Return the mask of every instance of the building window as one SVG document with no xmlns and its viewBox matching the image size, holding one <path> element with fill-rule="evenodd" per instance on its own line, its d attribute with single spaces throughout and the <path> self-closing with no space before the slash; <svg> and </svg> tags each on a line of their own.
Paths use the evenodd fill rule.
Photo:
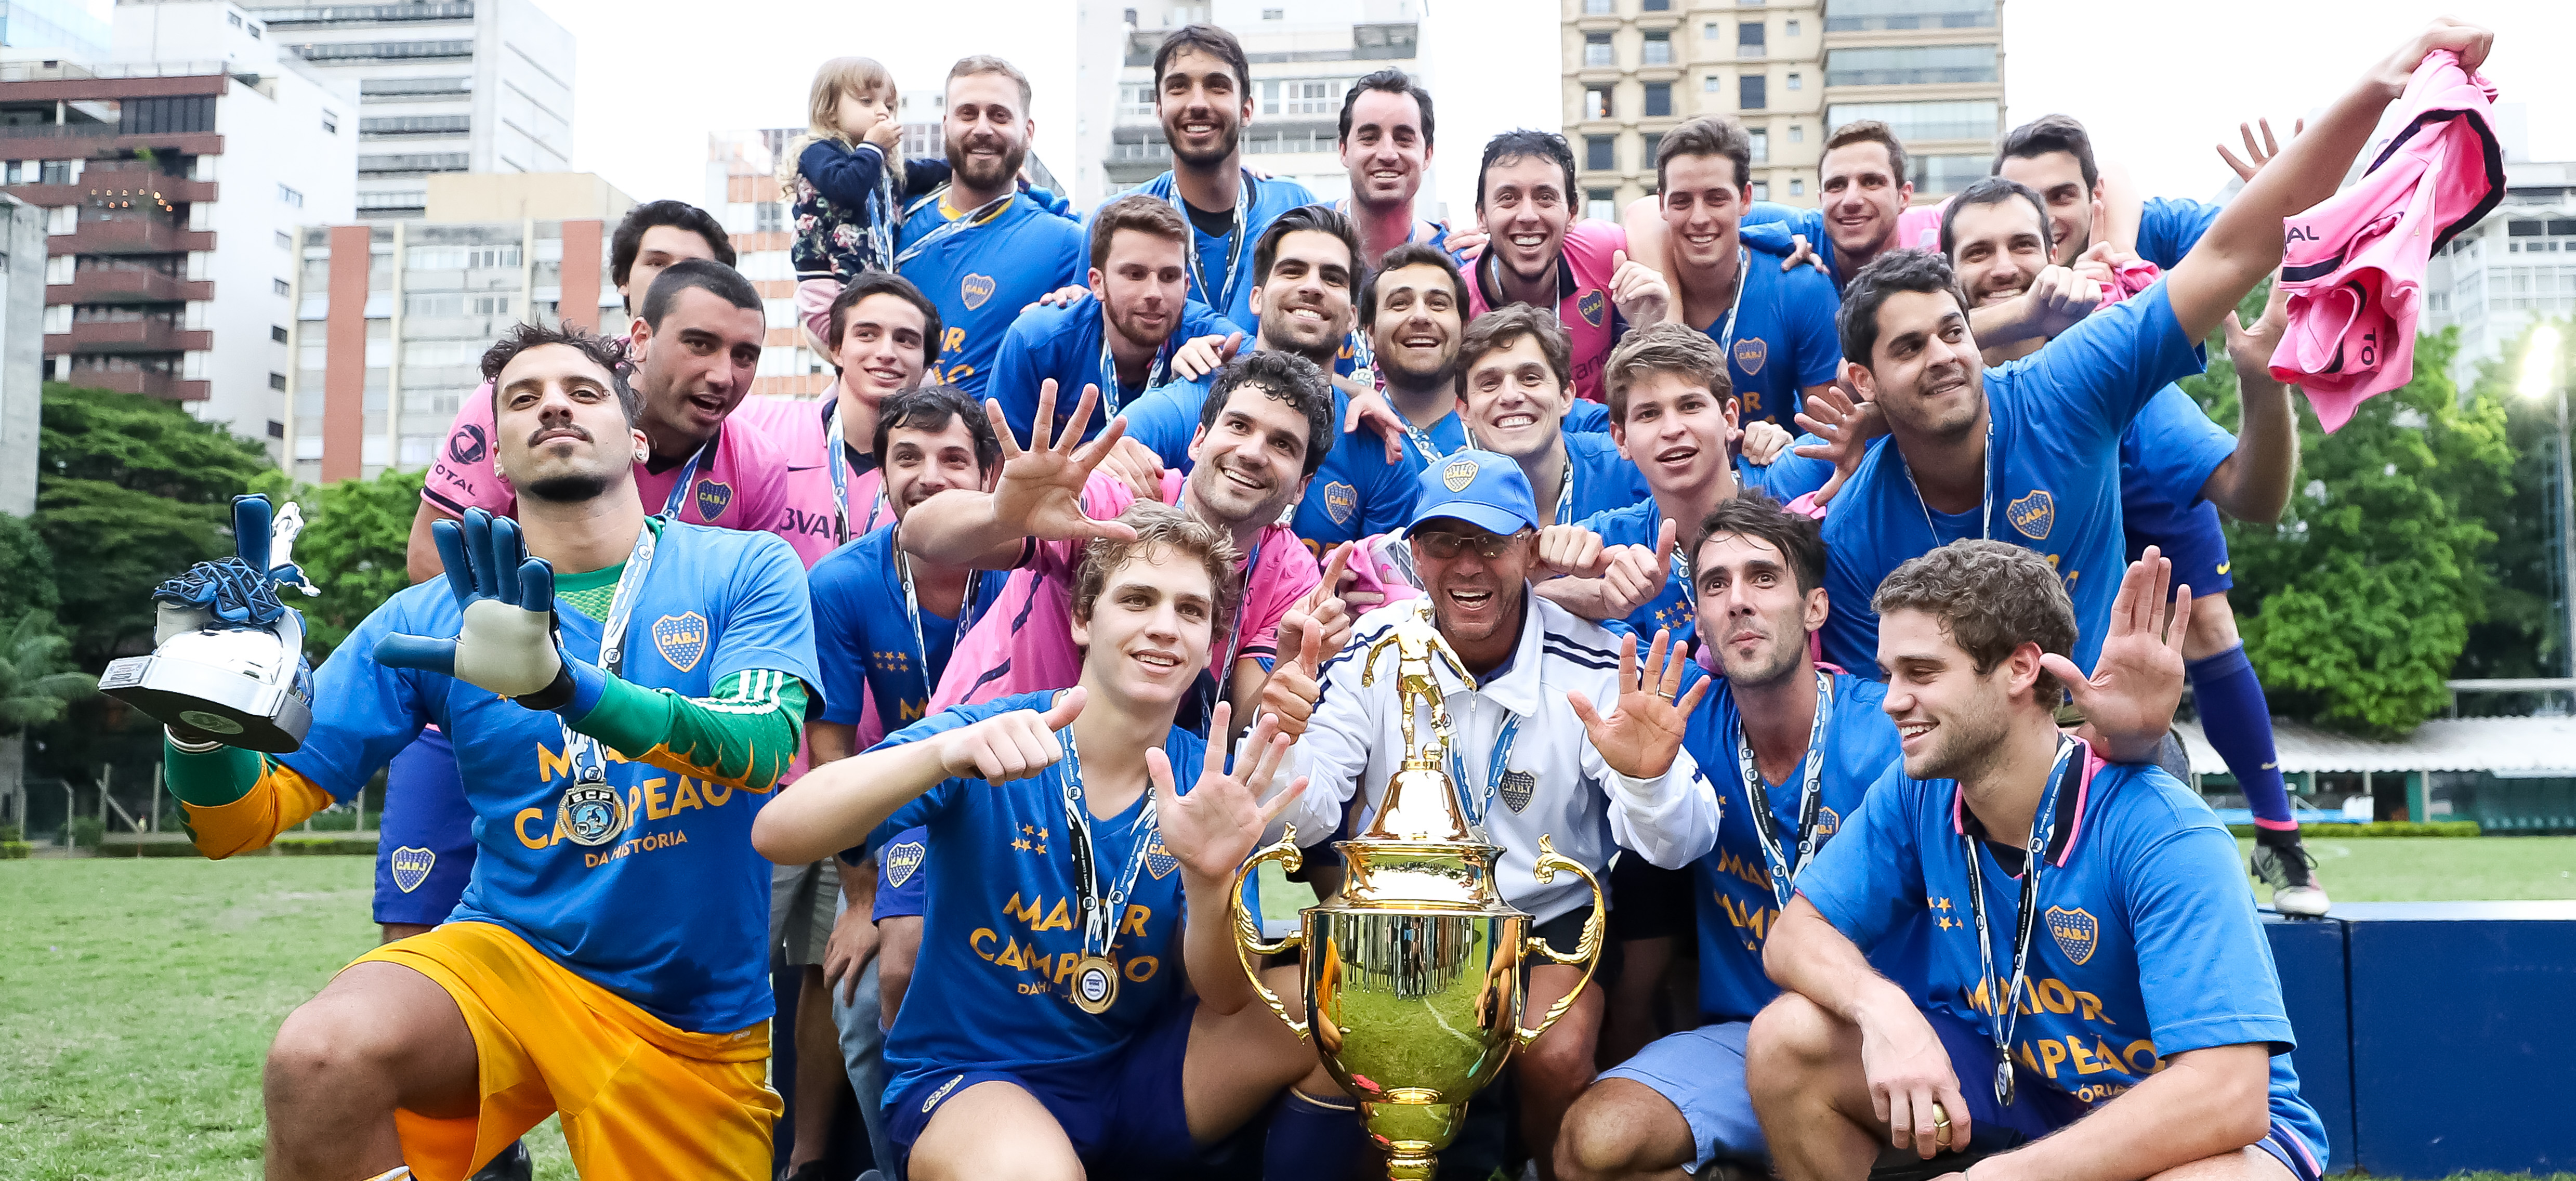
<svg viewBox="0 0 2576 1181">
<path fill-rule="evenodd" d="M 1788 141 L 1793 144 L 1803 143 L 1803 125 L 1793 124 L 1788 127 Z"/>
<path fill-rule="evenodd" d="M 285 297 L 291 295 L 292 287 L 288 280 L 281 278 L 272 280 L 273 293 L 278 296 Z"/>
<path fill-rule="evenodd" d="M 1792 197 L 1804 195 L 1803 179 L 1794 178 L 1789 181 L 1789 192 Z"/>
<path fill-rule="evenodd" d="M 321 120 L 322 129 L 326 135 L 337 135 L 337 117 L 335 112 L 325 112 Z"/>
<path fill-rule="evenodd" d="M 1750 161 L 1755 164 L 1768 163 L 1767 131 L 1753 130 L 1748 133 L 1750 144 Z"/>
<path fill-rule="evenodd" d="M 1996 82 L 1996 45 L 1990 44 L 1887 47 L 1834 50 L 1827 55 L 1825 84 L 1830 87 L 1978 83 Z"/>
<path fill-rule="evenodd" d="M 50 185 L 67 185 L 71 183 L 71 160 L 46 160 L 41 162 L 39 170 L 39 183 Z"/>
<path fill-rule="evenodd" d="M 1761 22 L 1739 22 L 1737 40 L 1739 57 L 1759 57 L 1765 54 L 1765 25 Z"/>
<path fill-rule="evenodd" d="M 1796 19 L 1790 19 L 1785 22 L 1784 31 L 1784 36 L 1788 38 L 1796 38 L 1801 36 L 1802 28 L 1801 22 Z"/>
<path fill-rule="evenodd" d="M 282 392 L 286 389 L 287 381 L 285 373 L 271 372 L 269 376 L 269 387 L 273 390 Z"/>
<path fill-rule="evenodd" d="M 1652 82 L 1644 84 L 1643 116 L 1648 117 L 1668 117 L 1674 114 L 1672 98 L 1672 85 L 1668 82 Z"/>
<path fill-rule="evenodd" d="M 292 236 L 283 230 L 275 232 L 275 244 L 279 249 L 292 251 L 293 247 Z"/>
<path fill-rule="evenodd" d="M 1278 21 L 1284 19 L 1284 9 L 1276 8 L 1264 8 L 1262 12 L 1262 19 L 1266 21 Z"/>
<path fill-rule="evenodd" d="M 1149 83 L 1125 84 L 1120 87 L 1119 114 L 1131 116 L 1150 116 L 1154 114 L 1156 87 Z"/>
<path fill-rule="evenodd" d="M 1720 35 L 1720 26 L 1717 22 L 1712 21 L 1702 23 L 1701 38 L 1705 41 L 1717 41 Z"/>
<path fill-rule="evenodd" d="M 1824 14 L 1825 32 L 1994 27 L 1997 6 L 1993 0 L 1827 0 Z"/>
<path fill-rule="evenodd" d="M 1585 136 L 1585 169 L 1591 171 L 1615 171 L 1615 137 L 1604 135 Z"/>
<path fill-rule="evenodd" d="M 1673 64 L 1673 56 L 1669 31 L 1647 31 L 1643 36 L 1641 47 L 1641 64 L 1652 66 Z"/>
<path fill-rule="evenodd" d="M 1615 65 L 1615 53 L 1612 43 L 1612 34 L 1605 32 L 1586 33 L 1584 49 L 1584 65 L 1588 68 L 1609 67 Z"/>
<path fill-rule="evenodd" d="M 119 105 L 118 135 L 198 133 L 214 131 L 214 96 L 210 95 L 126 99 Z"/>
<path fill-rule="evenodd" d="M 254 39 L 259 39 L 262 34 L 262 26 L 255 22 L 247 24 L 247 31 L 250 37 Z"/>
<path fill-rule="evenodd" d="M 277 196 L 282 203 L 295 208 L 302 208 L 304 203 L 303 195 L 297 190 L 282 183 L 277 186 Z"/>
<path fill-rule="evenodd" d="M 1339 113 L 1341 95 L 1348 83 L 1331 79 L 1264 81 L 1259 83 L 1261 91 L 1260 114 L 1323 115 Z"/>
<path fill-rule="evenodd" d="M 290 49 L 307 60 L 327 62 L 353 62 L 371 60 L 396 60 L 462 58 L 473 57 L 473 41 L 469 39 L 451 40 L 387 42 L 372 41 L 291 45 Z"/>
<path fill-rule="evenodd" d="M 1669 11 L 1671 7 L 1671 0 L 1641 0 L 1640 10 L 1651 12 Z"/>
<path fill-rule="evenodd" d="M 1720 76 L 1713 74 L 1703 77 L 1703 91 L 1707 93 L 1719 93 L 1722 89 L 1722 81 Z"/>
<path fill-rule="evenodd" d="M 1596 120 L 1614 118 L 1615 107 L 1612 88 L 1607 85 L 1586 86 L 1585 95 L 1584 118 Z"/>
<path fill-rule="evenodd" d="M 1916 194 L 1921 197 L 1933 197 L 1957 192 L 1987 175 L 1991 162 L 1990 155 L 1942 155 L 1938 156 L 1913 156 L 1909 162 L 1912 182 Z"/>
<path fill-rule="evenodd" d="M 1838 126 L 1857 120 L 1883 121 L 1902 142 L 1945 140 L 1991 140 L 1998 134 L 1999 105 L 1990 99 L 1928 102 L 1835 103 L 1827 109 L 1827 126 Z"/>
<path fill-rule="evenodd" d="M 1646 133 L 1641 137 L 1642 147 L 1640 158 L 1640 168 L 1650 170 L 1655 168 L 1660 155 L 1660 146 L 1664 134 L 1657 132 Z"/>
<path fill-rule="evenodd" d="M 274 342 L 283 344 L 289 342 L 289 331 L 284 325 L 272 325 L 272 338 Z"/>
<path fill-rule="evenodd" d="M 1739 108 L 1743 110 L 1767 110 L 1767 78 L 1760 75 L 1747 75 L 1739 78 Z"/>
<path fill-rule="evenodd" d="M 233 27 L 240 27 L 243 22 L 241 15 L 236 12 L 228 12 L 227 15 L 228 24 Z"/>
<path fill-rule="evenodd" d="M 754 231 L 760 233 L 786 232 L 786 206 L 784 202 L 766 201 L 756 204 Z"/>
<path fill-rule="evenodd" d="M 1614 11 L 1613 0 L 1585 0 L 1583 10 L 1585 15 L 1612 15 Z"/>
<path fill-rule="evenodd" d="M 1617 219 L 1615 190 L 1595 188 L 1586 191 L 1584 215 L 1597 220 L 1609 221 Z"/>
<path fill-rule="evenodd" d="M 1800 72 L 1793 71 L 1786 74 L 1786 90 L 1797 91 L 1802 89 L 1802 76 Z"/>
</svg>

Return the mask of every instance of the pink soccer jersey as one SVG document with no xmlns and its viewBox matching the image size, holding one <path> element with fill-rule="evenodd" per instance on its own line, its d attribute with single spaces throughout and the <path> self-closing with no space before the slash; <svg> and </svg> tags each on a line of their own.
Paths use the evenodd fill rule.
<svg viewBox="0 0 2576 1181">
<path fill-rule="evenodd" d="M 1571 336 L 1571 372 L 1578 396 L 1597 402 L 1606 401 L 1603 378 L 1607 357 L 1625 326 L 1610 298 L 1610 281 L 1615 269 L 1614 255 L 1626 249 L 1625 231 L 1613 222 L 1580 219 L 1569 226 L 1560 254 L 1558 317 Z M 1491 269 L 1501 264 L 1489 249 L 1472 266 L 1474 278 L 1470 285 L 1471 319 L 1494 309 L 1500 293 L 1491 289 Z"/>
<path fill-rule="evenodd" d="M 875 470 L 850 475 L 848 485 L 850 511 L 845 536 L 836 527 L 838 503 L 830 465 L 835 461 L 825 426 L 832 407 L 832 392 L 822 398 L 748 397 L 729 418 L 758 430 L 785 459 L 783 496 L 779 517 L 769 528 L 788 541 L 808 568 L 848 540 L 856 539 L 893 519 L 882 495 L 882 472 Z"/>
<path fill-rule="evenodd" d="M 766 530 L 780 514 L 787 491 L 782 459 L 758 430 L 740 429 L 729 423 L 708 455 L 697 464 L 689 493 L 679 501 L 677 519 L 690 523 L 745 530 Z M 442 451 L 426 475 L 421 498 L 450 516 L 461 516 L 467 508 L 481 507 L 497 516 L 515 516 L 516 493 L 497 471 L 492 386 L 486 381 L 461 406 Z M 649 512 L 663 512 L 685 463 L 656 473 L 638 464 L 635 474 L 640 499 Z"/>
<path fill-rule="evenodd" d="M 980 702 L 1011 694 L 1070 687 L 1079 680 L 1081 653 L 1070 638 L 1072 584 L 1080 556 L 1076 542 L 1040 542 L 1029 563 L 1012 574 L 1000 598 L 958 642 L 928 708 L 931 713 L 957 704 Z M 1237 623 L 1240 639 L 1231 649 L 1234 658 L 1274 658 L 1279 619 L 1322 581 L 1319 564 L 1286 526 L 1266 526 L 1259 539 Z M 1097 521 L 1114 517 L 1136 502 L 1130 487 L 1112 476 L 1095 474 L 1084 488 L 1084 512 Z M 1166 471 L 1160 498 L 1169 505 L 1179 503 L 1184 476 Z M 1222 661 L 1228 649 L 1226 636 L 1218 637 L 1210 663 Z"/>
</svg>

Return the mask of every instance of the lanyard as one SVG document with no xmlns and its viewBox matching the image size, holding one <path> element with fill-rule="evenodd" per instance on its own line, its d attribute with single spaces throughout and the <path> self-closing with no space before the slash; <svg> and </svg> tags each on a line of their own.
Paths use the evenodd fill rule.
<svg viewBox="0 0 2576 1181">
<path fill-rule="evenodd" d="M 1777 821 L 1768 797 L 1768 785 L 1760 773 L 1751 742 L 1738 719 L 1738 766 L 1750 801 L 1754 828 L 1765 859 L 1775 900 L 1783 911 L 1789 904 L 1794 878 L 1811 859 L 1819 843 L 1815 828 L 1821 802 L 1820 784 L 1823 755 L 1822 733 L 1832 704 L 1831 680 L 1826 673 L 1818 670 L 1815 714 L 1801 768 L 1801 784 L 1794 859 L 1784 854 Z"/>
<path fill-rule="evenodd" d="M 1737 315 L 1745 301 L 1747 281 L 1749 277 L 1749 251 L 1739 243 L 1737 249 L 1739 256 L 1739 274 L 1735 297 L 1729 308 L 1718 343 L 1731 366 Z"/>
<path fill-rule="evenodd" d="M 842 432 L 838 390 L 831 395 L 835 401 L 825 420 L 827 463 L 835 496 L 835 545 L 847 543 L 852 533 L 849 524 L 848 486 L 850 478 L 846 444 Z M 868 525 L 872 527 L 875 513 L 872 504 Z"/>
<path fill-rule="evenodd" d="M 1412 422 L 1410 418 L 1398 415 L 1403 418 L 1411 443 L 1423 459 L 1426 467 L 1438 463 L 1447 458 L 1447 453 L 1443 452 L 1425 430 Z"/>
<path fill-rule="evenodd" d="M 1197 245 L 1198 231 L 1194 223 L 1185 239 L 1185 254 L 1193 285 L 1202 299 L 1220 315 L 1229 314 L 1243 273 L 1240 265 L 1245 245 L 1249 195 L 1257 182 L 1247 168 L 1240 179 L 1229 239 L 1227 271 L 1222 296 L 1211 291 L 1206 279 Z M 1176 180 L 1171 192 L 1163 195 L 1187 219 L 1191 211 L 1178 193 Z"/>
<path fill-rule="evenodd" d="M 1104 395 L 1101 422 L 1119 412 L 1126 399 L 1111 346 L 1111 335 L 1116 329 L 1110 324 L 1105 304 L 1102 310 L 1102 340 L 1099 365 L 1100 387 Z M 1167 340 L 1164 346 L 1157 349 L 1139 393 L 1151 390 L 1167 382 L 1167 363 L 1173 341 Z"/>
<path fill-rule="evenodd" d="M 1981 984 L 1990 999 L 1994 1020 L 1989 1029 L 1997 1063 L 1993 1089 L 1999 1103 L 2009 1107 L 2014 1098 L 2014 1077 L 2010 1049 L 2011 1037 L 2019 1015 L 2017 1005 L 2025 986 L 2041 871 L 2053 832 L 2058 795 L 2070 773 L 2069 758 L 2084 745 L 2072 738 L 2061 737 L 2057 755 L 2031 825 L 2023 874 L 2008 991 L 1996 975 L 1990 940 L 1978 839 L 1961 828 L 1960 836 L 1969 879 L 1969 892 L 1981 963 Z M 2081 762 L 2074 766 L 2071 773 L 2081 775 Z"/>
<path fill-rule="evenodd" d="M 721 428 L 719 434 L 711 437 L 698 448 L 683 465 L 678 477 L 667 496 L 662 515 L 673 521 L 680 521 L 683 508 L 687 505 L 690 490 L 701 462 L 712 449 L 720 436 Z M 649 554 L 649 545 L 642 552 Z"/>
<path fill-rule="evenodd" d="M 1453 748 L 1449 753 L 1452 786 L 1466 819 L 1476 832 L 1482 833 L 1491 803 L 1507 771 L 1508 763 L 1520 723 L 1520 717 L 1505 709 L 1505 718 L 1498 731 L 1486 768 L 1485 784 L 1481 798 L 1471 798 L 1465 786 L 1468 780 L 1461 755 Z"/>
<path fill-rule="evenodd" d="M 1981 539 L 1991 539 L 1991 519 L 1993 494 L 1992 475 L 1992 463 L 1995 446 L 1993 421 L 1990 408 L 1981 478 L 1983 496 L 1978 535 Z M 1911 473 L 1910 466 L 1903 464 L 1900 452 L 1900 467 L 1916 497 L 1934 549 L 1943 544 L 1925 498 Z"/>
<path fill-rule="evenodd" d="M 921 700 L 926 703 L 931 695 L 931 662 L 918 603 L 911 558 L 901 547 L 899 535 L 894 539 L 894 559 L 906 614 L 916 646 L 922 683 Z M 956 621 L 957 634 L 963 634 L 975 618 L 981 576 L 970 570 Z"/>
<path fill-rule="evenodd" d="M 1574 463 L 1571 447 L 1565 449 L 1564 464 L 1553 522 L 1560 525 L 1572 524 L 1572 502 L 1571 491 Z"/>
<path fill-rule="evenodd" d="M 1077 905 L 1083 924 L 1083 953 L 1111 954 L 1117 937 L 1117 922 L 1147 857 L 1147 850 L 1156 833 L 1156 803 L 1149 791 L 1142 814 L 1135 824 L 1136 838 L 1123 880 L 1104 897 L 1097 870 L 1092 833 L 1092 818 L 1085 803 L 1079 756 L 1071 726 L 1057 732 L 1065 749 L 1061 778 Z"/>
<path fill-rule="evenodd" d="M 641 528 L 616 584 L 601 635 L 598 666 L 611 676 L 617 675 L 621 667 L 625 636 L 639 590 L 655 554 L 656 534 L 649 520 Z M 598 739 L 576 731 L 558 714 L 571 771 L 566 788 L 605 784 L 605 760 Z"/>
<path fill-rule="evenodd" d="M 1009 191 L 974 209 L 931 229 L 911 246 L 903 249 L 895 258 L 897 268 L 912 261 L 937 243 L 973 228 L 1005 206 L 1017 196 L 1016 191 Z M 944 204 L 950 185 L 943 185 L 914 203 L 911 209 L 917 210 L 933 202 Z"/>
</svg>

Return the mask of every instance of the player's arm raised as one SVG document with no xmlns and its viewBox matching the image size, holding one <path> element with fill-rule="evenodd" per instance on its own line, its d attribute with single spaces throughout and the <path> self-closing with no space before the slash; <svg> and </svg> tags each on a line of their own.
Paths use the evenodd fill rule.
<svg viewBox="0 0 2576 1181">
<path fill-rule="evenodd" d="M 755 849 L 778 864 L 804 864 L 862 844 L 877 827 L 907 804 L 950 778 L 973 778 L 996 784 L 1033 776 L 1065 757 L 1056 732 L 1071 724 L 1082 708 L 1087 692 L 1077 687 L 1064 691 L 1046 711 L 1013 710 L 939 732 L 921 740 L 883 747 L 812 770 L 769 803 L 755 821 L 752 836 Z"/>
<path fill-rule="evenodd" d="M 1066 541 L 1101 537 L 1130 538 L 1134 532 L 1123 523 L 1091 520 L 1083 511 L 1082 494 L 1088 478 L 1124 437 L 1125 420 L 1113 420 L 1087 444 L 1080 437 L 1098 401 L 1097 386 L 1086 385 L 1076 408 L 1059 437 L 1052 431 L 1057 384 L 1051 378 L 1042 383 L 1028 446 L 1020 447 L 997 402 L 987 401 L 987 412 L 999 436 L 1005 462 L 992 492 L 958 489 L 941 492 L 911 509 L 898 538 L 904 550 L 932 563 L 981 569 L 1009 569 L 1020 563 L 1027 539 Z"/>
<path fill-rule="evenodd" d="M 1306 789 L 1307 780 L 1298 777 L 1265 802 L 1259 794 L 1281 765 L 1292 740 L 1278 732 L 1276 718 L 1265 715 L 1251 730 L 1230 774 L 1224 767 L 1225 734 L 1230 733 L 1230 706 L 1220 703 L 1213 712 L 1210 735 L 1198 779 L 1189 794 L 1179 794 L 1168 756 L 1160 748 L 1146 752 L 1148 776 L 1165 847 L 1181 866 L 1186 917 L 1182 933 L 1184 966 L 1203 1006 L 1220 1015 L 1230 1015 L 1253 1003 L 1255 996 L 1240 967 L 1230 915 L 1233 876 L 1257 846 L 1265 829 L 1280 817 Z"/>
<path fill-rule="evenodd" d="M 1682 745 L 1689 718 L 1708 689 L 1711 679 L 1703 678 L 1682 693 L 1684 658 L 1666 630 L 1658 630 L 1641 664 L 1634 635 L 1622 635 L 1620 663 L 1614 681 L 1604 686 L 1610 710 L 1604 715 L 1582 691 L 1567 691 L 1567 705 L 1588 730 L 1583 762 L 1586 775 L 1602 783 L 1611 801 L 1610 828 L 1618 843 L 1665 869 L 1679 869 L 1714 848 L 1721 817 L 1719 800 Z"/>
<path fill-rule="evenodd" d="M 2221 511 L 2238 520 L 2264 524 L 2277 523 L 2289 497 L 2298 464 L 2298 428 L 2287 385 L 2272 377 L 2267 363 L 2286 332 L 2286 292 L 2275 279 L 2261 317 L 2250 327 L 2241 325 L 2232 310 L 2226 321 L 2228 350 L 2239 382 L 2241 414 L 2236 448 L 2205 481 L 2200 493 Z"/>
</svg>

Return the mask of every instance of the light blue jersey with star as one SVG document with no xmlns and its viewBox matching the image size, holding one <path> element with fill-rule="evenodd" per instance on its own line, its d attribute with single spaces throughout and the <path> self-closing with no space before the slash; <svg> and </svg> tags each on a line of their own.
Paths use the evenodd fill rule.
<svg viewBox="0 0 2576 1181">
<path fill-rule="evenodd" d="M 1084 281 L 1087 275 L 1087 238 L 1082 225 L 1048 211 L 1023 192 L 990 219 L 941 236 L 915 253 L 916 248 L 953 220 L 939 199 L 925 198 L 908 209 L 897 239 L 898 271 L 933 301 L 942 321 L 936 377 L 983 398 L 1004 339 L 1024 307 L 1051 291 Z"/>
<path fill-rule="evenodd" d="M 2295 1043 L 2273 962 L 2230 833 L 2198 795 L 2153 765 L 2097 764 L 2098 770 L 2060 792 L 2034 905 L 2040 908 L 2010 1051 L 2022 1066 L 2083 1103 L 2098 1107 L 2144 1081 L 2176 1054 L 2220 1046 L 2263 1043 L 2269 1048 L 2271 1121 L 2297 1134 L 2317 1161 L 2329 1157 L 2322 1124 L 2300 1092 L 2289 1052 Z M 2023 882 L 1996 858 L 1974 813 L 1963 807 L 1955 780 L 1909 780 L 1900 765 L 1889 770 L 1797 884 L 1826 920 L 1866 951 L 1900 928 L 1930 922 L 1919 981 L 1903 983 L 1928 1005 L 1981 1029 L 1992 1030 L 2001 990 L 2008 987 Z M 1967 856 L 1978 857 L 1997 983 L 1986 984 L 1971 903 Z"/>
<path fill-rule="evenodd" d="M 1873 440 L 1855 472 L 1832 501 L 1822 529 L 1828 552 L 1826 584 L 1834 607 L 1821 634 L 1825 659 L 1849 669 L 1876 669 L 1878 620 L 1868 606 L 1878 584 L 1904 562 L 1954 540 L 1984 536 L 2021 545 L 2046 556 L 2074 603 L 2078 634 L 2072 657 L 2078 668 L 2091 669 L 2098 655 L 2125 563 L 2119 454 L 2121 435 L 2160 388 L 2202 368 L 2199 346 L 2183 334 L 2169 303 L 2166 282 L 2160 281 L 2138 296 L 2093 314 L 2028 357 L 1983 371 L 1992 434 L 1987 451 L 1989 508 L 1954 514 L 1932 512 L 1921 498 L 1892 435 Z"/>
<path fill-rule="evenodd" d="M 451 919 L 504 926 L 554 961 L 685 1032 L 731 1032 L 768 1019 L 774 1007 L 761 943 L 767 931 L 769 864 L 751 846 L 751 825 L 773 784 L 730 785 L 687 776 L 606 751 L 606 782 L 629 797 L 631 825 L 611 843 L 585 848 L 557 825 L 557 806 L 573 775 L 563 727 L 555 713 L 533 710 L 445 675 L 380 665 L 372 655 L 386 635 L 455 636 L 463 614 L 446 580 L 407 587 L 367 617 L 315 675 L 316 722 L 301 748 L 276 760 L 340 797 L 359 789 L 430 724 L 452 736 L 477 845 L 471 878 Z M 666 522 L 633 606 L 620 678 L 644 688 L 707 699 L 728 675 L 765 670 L 798 678 L 820 695 L 804 571 L 792 548 L 775 535 Z M 563 651 L 578 660 L 597 661 L 604 626 L 580 609 L 556 611 Z"/>
<path fill-rule="evenodd" d="M 909 990 L 886 1044 L 889 1096 L 901 1094 L 926 1077 L 970 1068 L 1037 1076 L 1072 1088 L 1116 1055 L 1162 1006 L 1180 993 L 1182 874 L 1156 834 L 1137 850 L 1148 790 L 1114 817 L 1091 823 L 1098 882 L 1124 883 L 1136 856 L 1145 857 L 1118 921 L 1115 954 L 1121 977 L 1113 1006 L 1097 1016 L 1076 1007 L 1070 991 L 1084 943 L 1063 796 L 1069 760 L 1028 778 L 1001 784 L 966 778 L 948 778 L 903 808 L 871 834 L 871 847 L 893 842 L 906 830 L 920 826 L 936 856 L 923 861 L 924 926 L 914 980 L 935 985 Z M 910 743 L 1013 710 L 1049 709 L 1053 693 L 1029 693 L 953 707 L 897 732 L 873 750 Z M 1184 795 L 1198 778 L 1206 741 L 1175 726 L 1163 744 L 1177 785 Z"/>
</svg>

